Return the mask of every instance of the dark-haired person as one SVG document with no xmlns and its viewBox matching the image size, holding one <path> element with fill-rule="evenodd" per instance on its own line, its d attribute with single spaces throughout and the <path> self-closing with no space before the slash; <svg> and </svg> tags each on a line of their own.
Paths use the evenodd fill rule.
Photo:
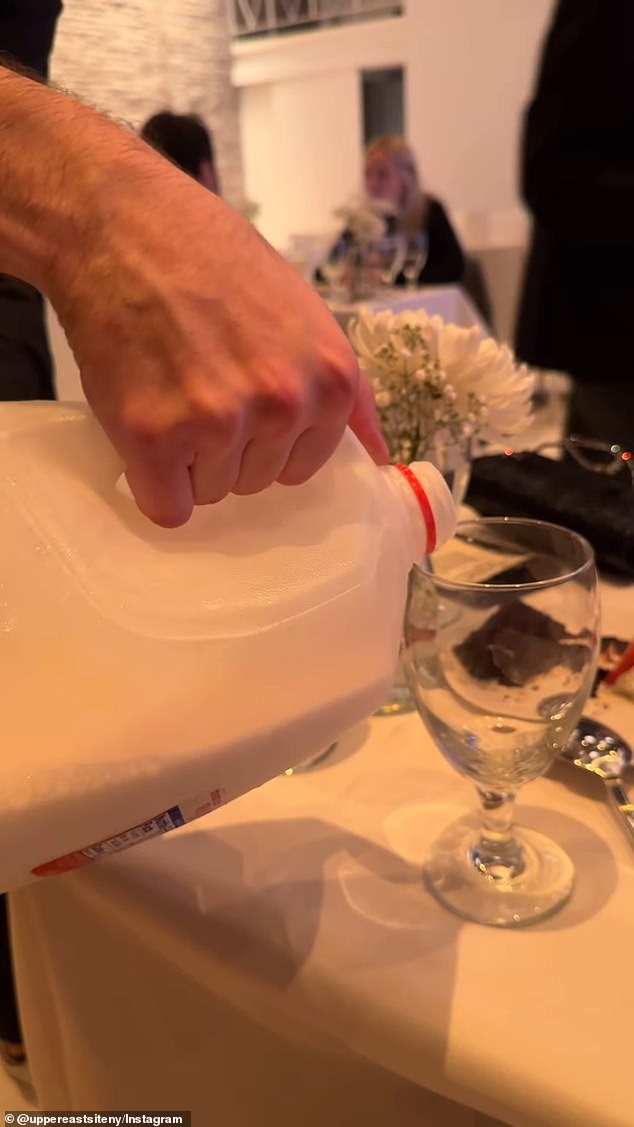
<svg viewBox="0 0 634 1127">
<path fill-rule="evenodd" d="M 169 111 L 161 111 L 148 119 L 141 128 L 140 135 L 146 142 L 159 151 L 181 169 L 209 190 L 219 195 L 220 191 L 219 177 L 216 169 L 214 149 L 212 138 L 206 126 L 196 114 L 176 114 Z"/>
</svg>

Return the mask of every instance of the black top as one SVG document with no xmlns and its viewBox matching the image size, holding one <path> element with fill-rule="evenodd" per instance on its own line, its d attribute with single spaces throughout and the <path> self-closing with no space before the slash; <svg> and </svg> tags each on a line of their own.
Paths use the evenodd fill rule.
<svg viewBox="0 0 634 1127">
<path fill-rule="evenodd" d="M 62 9 L 61 0 L 0 0 L 0 51 L 19 63 L 46 78 L 48 74 L 48 66 L 57 19 Z"/>
<path fill-rule="evenodd" d="M 427 211 L 425 228 L 428 238 L 428 257 L 419 277 L 420 284 L 427 285 L 458 284 L 462 281 L 465 269 L 465 259 L 459 242 L 441 202 L 432 196 L 427 196 Z M 400 274 L 395 284 L 403 284 L 406 280 Z"/>
<path fill-rule="evenodd" d="M 433 196 L 426 196 L 427 206 L 424 225 L 421 229 L 427 234 L 428 244 L 428 252 L 426 261 L 419 275 L 418 281 L 420 285 L 458 284 L 462 282 L 465 270 L 465 259 L 459 242 L 441 202 Z M 395 285 L 405 285 L 406 281 L 405 276 L 401 273 L 395 278 Z M 392 233 L 390 229 L 390 221 L 388 220 L 388 234 Z"/>
<path fill-rule="evenodd" d="M 631 381 L 633 367 L 631 333 L 634 280 L 634 0 L 560 0 L 545 43 L 535 94 L 526 114 L 522 142 L 521 165 L 522 193 L 534 221 L 515 344 L 521 358 L 535 365 L 561 369 L 582 380 Z"/>
<path fill-rule="evenodd" d="M 419 275 L 419 284 L 426 285 L 458 284 L 462 281 L 465 269 L 465 260 L 460 244 L 442 204 L 439 200 L 431 196 L 427 196 L 427 204 L 426 221 L 422 230 L 426 232 L 428 240 L 428 253 L 426 261 Z M 405 285 L 405 277 L 401 272 L 395 280 L 395 285 Z"/>
</svg>

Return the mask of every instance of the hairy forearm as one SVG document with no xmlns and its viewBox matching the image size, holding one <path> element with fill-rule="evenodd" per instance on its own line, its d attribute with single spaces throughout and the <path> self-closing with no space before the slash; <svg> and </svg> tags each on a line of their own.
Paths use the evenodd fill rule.
<svg viewBox="0 0 634 1127">
<path fill-rule="evenodd" d="M 145 146 L 122 128 L 67 95 L 18 73 L 0 66 L 0 270 L 24 279 L 50 295 L 72 275 L 76 264 L 91 240 L 92 231 L 107 220 L 109 194 L 115 195 L 118 182 L 135 166 L 135 159 L 143 163 Z"/>
<path fill-rule="evenodd" d="M 64 317 L 67 303 L 76 297 L 78 287 L 95 294 L 104 286 L 116 286 L 118 303 L 137 300 L 139 271 L 145 270 L 155 287 L 174 265 L 174 246 L 165 231 L 178 225 L 184 209 L 198 218 L 198 229 L 183 249 L 190 253 L 195 244 L 224 240 L 235 251 L 256 237 L 252 227 L 220 199 L 183 174 L 129 130 L 64 93 L 0 66 L 0 271 L 20 277 L 46 294 Z M 225 285 L 218 280 L 232 271 L 231 264 L 205 278 L 204 292 L 211 299 Z"/>
</svg>

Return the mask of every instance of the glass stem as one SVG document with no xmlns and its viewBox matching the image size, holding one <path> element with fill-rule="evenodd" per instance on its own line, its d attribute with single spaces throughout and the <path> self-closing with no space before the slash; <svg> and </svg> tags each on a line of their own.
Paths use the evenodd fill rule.
<svg viewBox="0 0 634 1127">
<path fill-rule="evenodd" d="M 518 876 L 524 871 L 525 865 L 522 848 L 513 835 L 513 819 L 515 791 L 498 792 L 477 788 L 481 806 L 482 825 L 479 837 L 471 849 L 470 855 L 472 864 L 484 875 L 493 880 L 507 880 Z"/>
</svg>

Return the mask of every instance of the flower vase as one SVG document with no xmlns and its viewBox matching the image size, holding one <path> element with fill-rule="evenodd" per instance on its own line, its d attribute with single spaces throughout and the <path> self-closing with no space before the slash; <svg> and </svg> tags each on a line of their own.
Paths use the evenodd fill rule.
<svg viewBox="0 0 634 1127">
<path fill-rule="evenodd" d="M 437 437 L 417 456 L 416 461 L 427 461 L 434 465 L 442 475 L 451 491 L 456 508 L 463 502 L 470 481 L 472 455 L 470 439 L 466 438 L 461 441 L 450 443 L 444 442 Z M 387 699 L 374 715 L 380 716 L 399 715 L 415 710 L 415 706 L 401 662 L 399 658 L 393 682 Z"/>
</svg>

